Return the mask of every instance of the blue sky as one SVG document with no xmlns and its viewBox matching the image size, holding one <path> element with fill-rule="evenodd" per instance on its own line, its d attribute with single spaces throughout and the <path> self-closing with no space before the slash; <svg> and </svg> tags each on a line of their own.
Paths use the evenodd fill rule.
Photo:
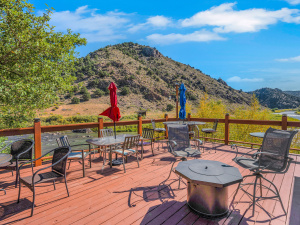
<svg viewBox="0 0 300 225">
<path fill-rule="evenodd" d="M 279 88 L 285 90 L 300 90 L 300 0 L 256 0 L 225 1 L 217 0 L 174 1 L 164 0 L 140 1 L 124 0 L 120 1 L 114 0 L 107 1 L 87 0 L 83 1 L 77 0 L 29 0 L 35 7 L 38 14 L 44 11 L 47 5 L 55 9 L 51 21 L 57 31 L 65 32 L 68 27 L 74 32 L 79 32 L 82 36 L 87 38 L 88 44 L 77 49 L 82 57 L 89 53 L 107 45 L 131 41 L 140 44 L 156 47 L 162 54 L 175 60 L 192 66 L 215 78 L 221 78 L 234 88 L 249 91 L 264 87 Z"/>
</svg>

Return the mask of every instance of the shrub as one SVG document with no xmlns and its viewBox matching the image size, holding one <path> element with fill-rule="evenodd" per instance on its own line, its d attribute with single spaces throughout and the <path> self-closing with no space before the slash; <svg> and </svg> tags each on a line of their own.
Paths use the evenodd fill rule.
<svg viewBox="0 0 300 225">
<path fill-rule="evenodd" d="M 80 93 L 83 94 L 88 92 L 87 88 L 84 86 L 80 89 Z"/>
<path fill-rule="evenodd" d="M 125 96 L 129 94 L 130 92 L 130 91 L 128 87 L 123 87 L 121 90 L 121 94 Z"/>
<path fill-rule="evenodd" d="M 96 97 L 94 98 L 99 97 L 100 97 L 104 95 L 105 94 L 104 91 L 100 90 L 101 89 L 96 89 L 93 93 L 93 97 Z"/>
<path fill-rule="evenodd" d="M 76 97 L 73 97 L 71 101 L 72 104 L 79 104 L 80 103 L 80 99 Z"/>
<path fill-rule="evenodd" d="M 89 92 L 84 92 L 86 93 L 83 93 L 82 97 L 83 101 L 89 101 L 91 97 L 91 96 Z"/>
<path fill-rule="evenodd" d="M 167 111 L 172 111 L 174 108 L 175 107 L 171 104 L 168 104 L 166 110 Z"/>
</svg>

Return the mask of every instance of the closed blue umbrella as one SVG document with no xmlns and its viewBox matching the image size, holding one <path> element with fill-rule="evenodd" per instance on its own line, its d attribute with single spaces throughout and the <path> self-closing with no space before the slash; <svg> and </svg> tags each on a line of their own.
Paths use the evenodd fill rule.
<svg viewBox="0 0 300 225">
<path fill-rule="evenodd" d="M 180 89 L 180 107 L 179 118 L 183 120 L 186 119 L 186 111 L 185 107 L 186 103 L 186 97 L 185 95 L 186 89 L 183 83 L 180 86 L 179 91 Z"/>
</svg>

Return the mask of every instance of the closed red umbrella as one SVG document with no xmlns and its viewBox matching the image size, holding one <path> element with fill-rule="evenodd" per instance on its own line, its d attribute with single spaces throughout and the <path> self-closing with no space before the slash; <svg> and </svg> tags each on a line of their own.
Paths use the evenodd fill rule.
<svg viewBox="0 0 300 225">
<path fill-rule="evenodd" d="M 120 120 L 121 117 L 119 107 L 118 109 L 117 102 L 117 88 L 116 86 L 112 81 L 108 88 L 110 91 L 110 97 L 111 107 L 110 107 L 100 114 L 108 117 L 114 121 L 114 126 L 115 138 L 116 136 L 116 129 L 115 122 Z"/>
</svg>

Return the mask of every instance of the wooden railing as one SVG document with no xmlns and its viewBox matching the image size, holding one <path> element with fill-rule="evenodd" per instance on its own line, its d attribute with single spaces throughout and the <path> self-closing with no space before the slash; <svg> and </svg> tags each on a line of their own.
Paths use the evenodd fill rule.
<svg viewBox="0 0 300 225">
<path fill-rule="evenodd" d="M 70 130 L 88 128 L 98 128 L 98 137 L 100 137 L 100 133 L 99 130 L 105 127 L 109 127 L 115 124 L 112 122 L 104 122 L 103 118 L 99 117 L 98 122 L 90 123 L 71 124 L 65 125 L 61 125 L 41 126 L 40 119 L 35 119 L 33 127 L 14 129 L 4 129 L 0 130 L 0 137 L 6 136 L 10 136 L 28 134 L 34 134 L 35 147 L 34 149 L 36 158 L 40 157 L 42 153 L 41 134 L 47 132 L 63 131 Z M 250 146 L 257 145 L 261 145 L 257 143 L 244 142 L 234 140 L 230 140 L 230 124 L 238 124 L 259 125 L 280 126 L 282 130 L 287 130 L 287 127 L 300 127 L 300 122 L 288 121 L 286 115 L 283 115 L 281 121 L 261 120 L 252 120 L 230 119 L 229 114 L 226 114 L 224 119 L 219 119 L 219 123 L 225 123 L 224 134 L 225 132 L 224 139 L 220 139 L 214 138 L 214 140 L 218 140 L 224 142 L 227 146 L 230 142 L 235 143 L 249 144 Z M 116 122 L 116 126 L 137 125 L 137 130 L 138 134 L 142 134 L 142 125 L 151 123 L 151 120 L 147 119 L 142 119 L 142 116 L 138 116 L 138 120 L 128 121 L 122 121 Z M 216 119 L 208 118 L 192 118 L 190 113 L 188 116 L 188 121 L 214 122 Z M 155 123 L 170 121 L 176 121 L 178 118 L 169 118 L 166 113 L 164 119 L 155 119 Z M 38 166 L 42 164 L 42 160 L 38 160 L 35 165 Z M 167 131 L 165 136 L 168 137 Z M 300 150 L 300 149 L 291 149 L 294 150 Z"/>
</svg>

